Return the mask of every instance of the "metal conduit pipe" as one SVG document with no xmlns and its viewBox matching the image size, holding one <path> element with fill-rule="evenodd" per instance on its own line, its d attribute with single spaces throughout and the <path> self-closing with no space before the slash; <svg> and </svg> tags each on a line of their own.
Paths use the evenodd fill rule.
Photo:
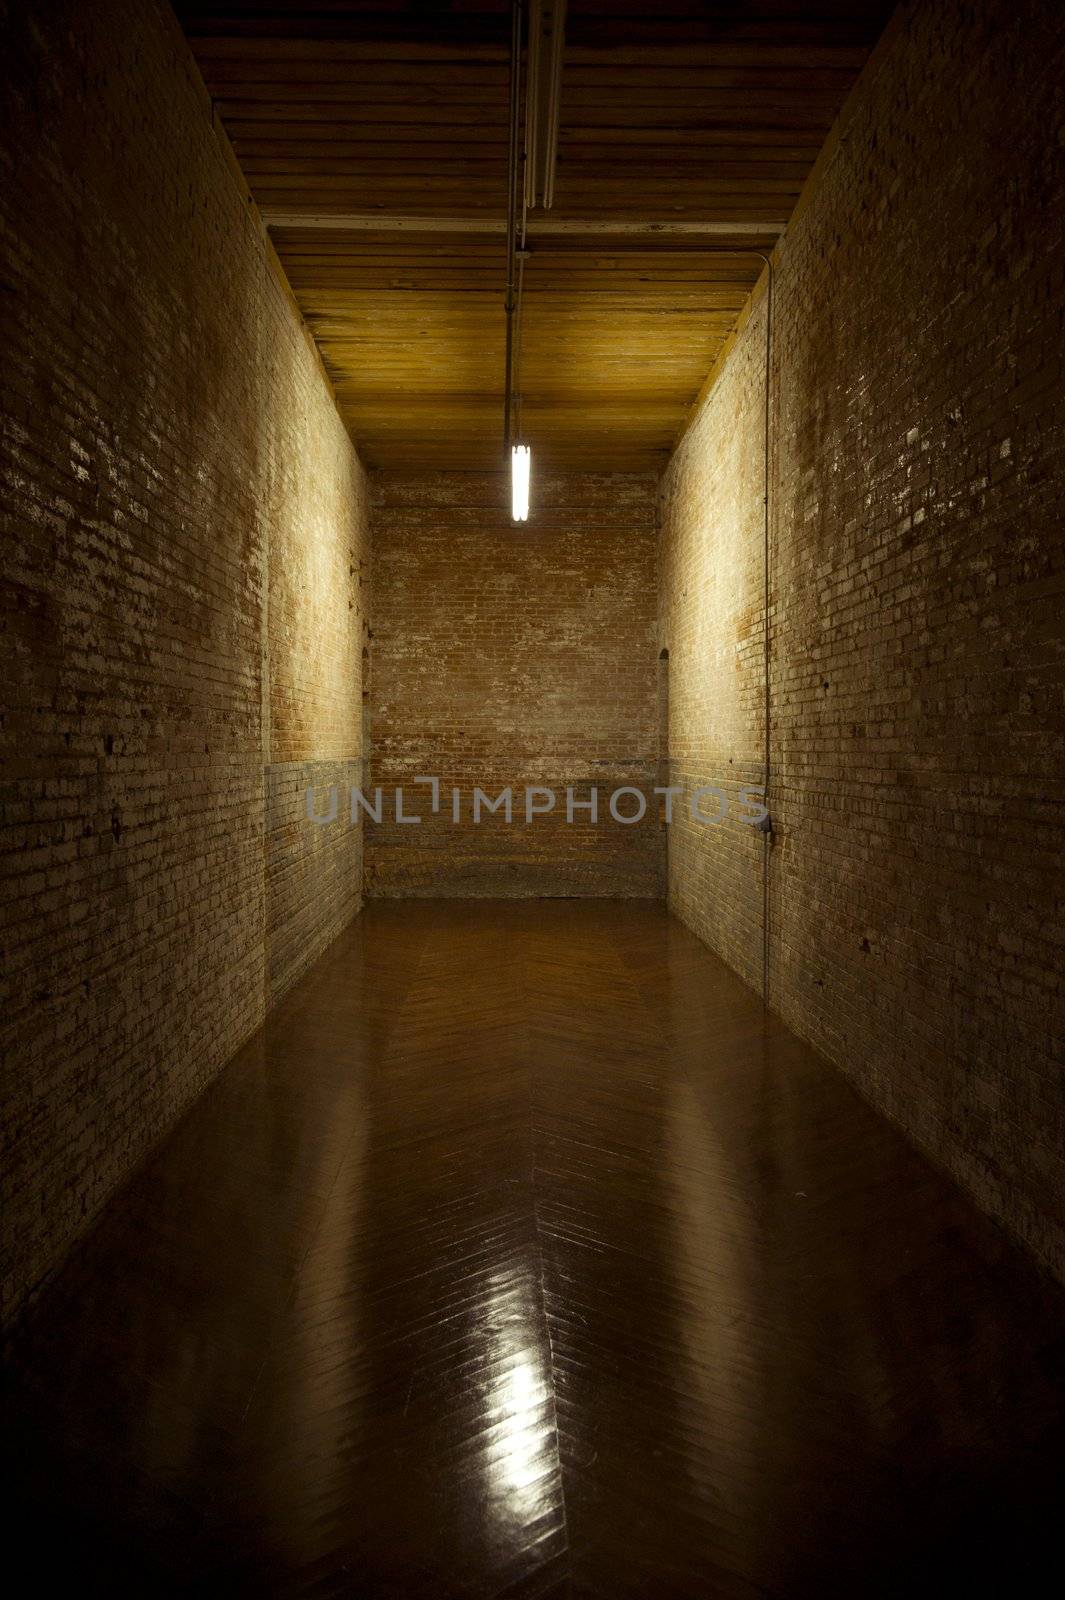
<svg viewBox="0 0 1065 1600">
<path fill-rule="evenodd" d="M 537 157 L 541 88 L 540 77 L 543 18 L 542 0 L 529 0 L 526 64 L 525 163 L 525 184 L 524 189 L 526 210 L 535 208 L 537 201 Z"/>
<path fill-rule="evenodd" d="M 543 194 L 542 203 L 545 210 L 551 209 L 554 201 L 555 181 L 560 131 L 561 79 L 565 38 L 566 0 L 554 0 L 552 15 L 551 51 L 550 74 L 547 93 Z"/>
<path fill-rule="evenodd" d="M 519 178 L 521 166 L 520 123 L 520 107 L 523 0 L 513 0 L 511 32 L 508 181 L 506 292 L 505 297 L 506 330 L 505 343 L 504 458 L 508 455 L 512 441 L 512 414 L 517 252 L 518 248 Z"/>
<path fill-rule="evenodd" d="M 764 718 L 763 801 L 767 808 L 769 804 L 771 749 L 770 582 L 771 375 L 774 277 L 771 256 L 753 251 L 764 261 L 767 269 L 763 433 L 763 456 L 764 460 L 763 499 L 763 714 Z M 772 827 L 772 817 L 768 815 L 763 830 L 762 914 L 763 936 L 762 963 L 762 997 L 765 1008 L 769 1005 L 770 945 L 770 910 L 769 873 Z"/>
</svg>

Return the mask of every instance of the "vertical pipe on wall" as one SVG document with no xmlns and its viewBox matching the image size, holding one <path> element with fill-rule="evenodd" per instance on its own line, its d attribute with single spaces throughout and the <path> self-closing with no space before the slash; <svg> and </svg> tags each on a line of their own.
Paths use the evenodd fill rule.
<svg viewBox="0 0 1065 1600">
<path fill-rule="evenodd" d="M 757 252 L 765 263 L 767 272 L 763 433 L 763 688 L 764 748 L 763 775 L 764 803 L 768 808 L 771 758 L 770 613 L 770 477 L 772 316 L 773 312 L 773 269 L 771 257 Z M 765 1007 L 769 1002 L 770 924 L 769 869 L 771 845 L 771 819 L 767 817 L 763 840 L 763 905 L 762 996 Z"/>
</svg>

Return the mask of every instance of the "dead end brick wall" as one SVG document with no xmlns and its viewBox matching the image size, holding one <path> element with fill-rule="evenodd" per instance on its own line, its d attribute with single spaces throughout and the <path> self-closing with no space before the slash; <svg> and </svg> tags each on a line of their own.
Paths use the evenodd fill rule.
<svg viewBox="0 0 1065 1600">
<path fill-rule="evenodd" d="M 771 1004 L 1054 1269 L 1065 1272 L 1065 1093 L 1061 1057 L 1063 674 L 1063 239 L 1061 14 L 1050 3 L 934 1 L 905 7 L 844 113 L 843 135 L 781 249 L 775 292 L 773 516 L 770 625 L 772 718 Z M 675 772 L 757 781 L 761 752 L 763 298 L 663 480 L 661 641 L 670 648 L 670 752 Z M 735 824 L 719 831 L 681 827 L 670 833 L 669 896 L 678 913 L 753 984 L 761 980 L 761 843 Z"/>
<path fill-rule="evenodd" d="M 0 117 L 0 468 L 3 484 L 3 820 L 4 1317 L 14 1312 L 138 1161 L 256 1027 L 269 1006 L 359 908 L 359 832 L 321 836 L 292 822 L 305 779 L 361 770 L 361 656 L 367 558 L 364 479 L 312 352 L 269 263 L 261 232 L 213 129 L 211 108 L 171 11 L 153 0 L 112 0 L 92 6 L 56 2 L 28 7 L 0 4 L 4 89 Z"/>
<path fill-rule="evenodd" d="M 513 524 L 505 476 L 455 473 L 427 475 L 378 474 L 373 479 L 374 590 L 372 720 L 372 784 L 383 788 L 384 821 L 366 825 L 366 890 L 375 896 L 660 896 L 665 846 L 650 793 L 657 776 L 656 543 L 654 479 L 637 475 L 535 475 L 529 523 Z M 442 811 L 435 817 L 423 802 L 420 826 L 395 823 L 393 790 L 419 776 L 439 776 L 444 788 Z M 613 822 L 606 808 L 611 791 L 625 784 L 651 798 L 644 822 L 628 826 Z M 470 819 L 474 785 L 493 797 L 511 785 L 517 810 L 512 824 L 487 813 L 476 827 Z M 519 819 L 525 785 L 543 785 L 558 792 L 558 811 L 526 823 Z M 565 822 L 565 786 L 581 801 L 600 790 L 600 822 L 575 807 L 573 824 Z M 450 790 L 461 791 L 461 823 L 451 822 Z"/>
</svg>

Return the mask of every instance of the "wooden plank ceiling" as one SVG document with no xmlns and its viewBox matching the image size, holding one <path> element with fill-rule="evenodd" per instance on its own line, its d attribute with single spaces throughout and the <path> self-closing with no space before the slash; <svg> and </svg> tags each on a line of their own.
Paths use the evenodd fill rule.
<svg viewBox="0 0 1065 1600">
<path fill-rule="evenodd" d="M 775 244 L 824 139 L 891 8 L 880 0 L 570 0 L 567 13 L 556 195 L 552 211 L 532 211 L 522 324 L 523 433 L 540 465 L 640 472 L 661 466 L 762 265 L 739 251 Z M 190 2 L 177 7 L 198 62 L 337 391 L 339 404 L 367 466 L 487 470 L 501 465 L 510 6 L 503 0 L 458 0 L 434 5 L 327 0 L 305 5 L 236 0 L 214 5 Z"/>
</svg>

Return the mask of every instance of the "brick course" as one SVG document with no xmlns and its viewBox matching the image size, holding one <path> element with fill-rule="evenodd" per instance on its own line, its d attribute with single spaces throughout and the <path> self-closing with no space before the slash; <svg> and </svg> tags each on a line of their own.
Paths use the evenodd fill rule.
<svg viewBox="0 0 1065 1600">
<path fill-rule="evenodd" d="M 771 1001 L 789 1023 L 850 1075 L 862 1091 L 1057 1271 L 1065 1271 L 1065 1101 L 1061 1073 L 1062 537 L 1063 295 L 1062 93 L 1060 11 L 1051 4 L 937 1 L 904 7 L 845 109 L 840 136 L 780 249 L 775 292 L 771 676 L 772 708 Z M 676 770 L 758 779 L 762 736 L 761 497 L 764 298 L 759 298 L 714 388 L 671 463 L 663 485 L 661 642 L 670 648 L 670 754 Z M 748 830 L 678 828 L 670 834 L 669 893 L 676 911 L 751 983 L 761 982 L 761 846 Z"/>
<path fill-rule="evenodd" d="M 359 908 L 359 833 L 325 841 L 292 831 L 304 777 L 361 767 L 361 661 L 367 557 L 364 480 L 311 347 L 272 268 L 261 227 L 213 127 L 211 107 L 171 11 L 155 2 L 0 6 L 6 78 L 0 121 L 0 279 L 3 518 L 3 946 L 5 1317 L 14 1311 L 144 1154 L 262 1020 L 267 1007 Z"/>
<path fill-rule="evenodd" d="M 426 475 L 377 474 L 373 485 L 374 619 L 372 714 L 372 784 L 384 788 L 385 821 L 366 824 L 366 885 L 372 895 L 588 895 L 653 896 L 660 894 L 665 843 L 650 805 L 643 823 L 625 826 L 608 818 L 609 794 L 624 783 L 648 794 L 655 782 L 657 752 L 655 479 L 636 475 L 535 475 L 530 521 L 518 526 L 511 521 L 505 476 L 455 473 Z M 461 792 L 461 823 L 456 827 L 447 808 L 417 826 L 394 823 L 392 790 L 420 775 L 441 777 L 446 808 L 452 786 Z M 485 814 L 476 826 L 471 819 L 473 788 L 480 785 L 491 798 L 510 785 L 520 812 L 525 784 L 556 789 L 559 809 L 527 824 Z M 593 826 L 582 809 L 565 822 L 565 786 L 582 802 L 598 786 L 602 821 Z"/>
</svg>

